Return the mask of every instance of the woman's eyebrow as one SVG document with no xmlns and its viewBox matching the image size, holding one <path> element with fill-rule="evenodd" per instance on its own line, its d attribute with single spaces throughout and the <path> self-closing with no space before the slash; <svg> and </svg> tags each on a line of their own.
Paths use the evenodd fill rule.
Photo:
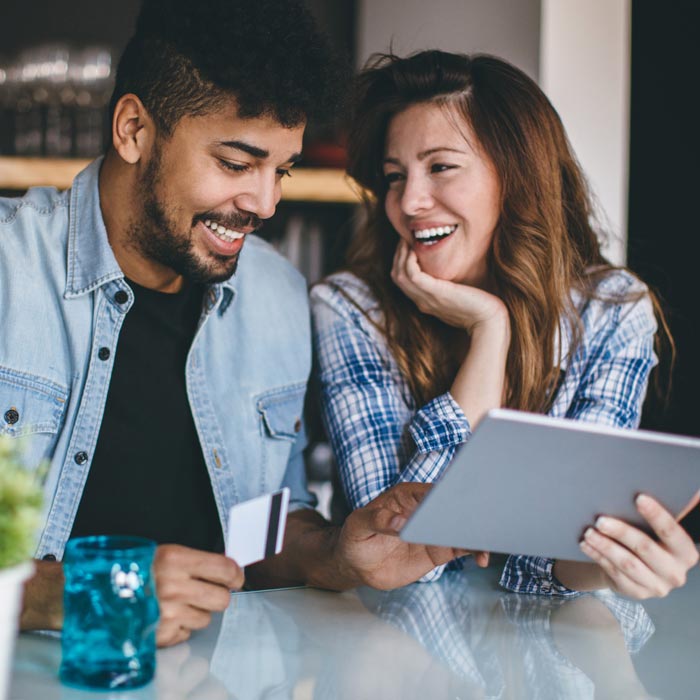
<svg viewBox="0 0 700 700">
<path fill-rule="evenodd" d="M 435 153 L 444 151 L 466 155 L 469 153 L 465 150 L 444 146 L 433 147 L 417 154 L 418 160 L 423 160 L 429 156 L 435 154 Z M 388 156 L 383 159 L 383 163 L 400 165 L 400 161 L 396 158 Z"/>
<path fill-rule="evenodd" d="M 418 159 L 422 160 L 431 155 L 437 152 L 445 151 L 462 154 L 466 154 L 467 151 L 460 149 L 452 147 L 444 146 L 438 146 L 418 153 Z"/>
</svg>

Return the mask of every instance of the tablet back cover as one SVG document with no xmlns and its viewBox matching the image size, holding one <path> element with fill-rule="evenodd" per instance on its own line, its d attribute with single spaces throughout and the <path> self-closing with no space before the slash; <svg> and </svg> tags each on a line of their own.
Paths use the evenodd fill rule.
<svg viewBox="0 0 700 700">
<path fill-rule="evenodd" d="M 499 408 L 489 413 L 475 431 L 469 442 L 461 448 L 440 480 L 417 509 L 399 535 L 406 541 L 504 553 L 537 555 L 569 560 L 590 561 L 580 550 L 578 544 L 584 531 L 601 513 L 614 516 L 646 529 L 634 505 L 634 497 L 642 491 L 654 496 L 673 513 L 679 513 L 700 486 L 700 440 L 644 431 L 616 429 Z"/>
</svg>

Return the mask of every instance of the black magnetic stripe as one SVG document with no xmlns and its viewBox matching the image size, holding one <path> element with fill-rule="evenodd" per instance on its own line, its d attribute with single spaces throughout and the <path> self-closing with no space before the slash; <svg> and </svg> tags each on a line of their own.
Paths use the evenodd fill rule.
<svg viewBox="0 0 700 700">
<path fill-rule="evenodd" d="M 265 550 L 265 557 L 273 556 L 276 552 L 276 546 L 278 533 L 280 522 L 280 515 L 283 493 L 276 493 L 271 499 L 269 520 L 268 525 L 267 538 Z"/>
</svg>

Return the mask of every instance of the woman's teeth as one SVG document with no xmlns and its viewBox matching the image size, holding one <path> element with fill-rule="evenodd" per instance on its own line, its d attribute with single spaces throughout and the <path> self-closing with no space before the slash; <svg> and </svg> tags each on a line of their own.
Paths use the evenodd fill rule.
<svg viewBox="0 0 700 700">
<path fill-rule="evenodd" d="M 205 220 L 204 223 L 210 230 L 223 240 L 227 242 L 231 242 L 235 240 L 243 238 L 245 234 L 241 232 L 234 231 L 218 224 L 210 220 Z"/>
<path fill-rule="evenodd" d="M 424 245 L 432 245 L 436 243 L 440 240 L 453 233 L 456 229 L 458 225 L 454 225 L 450 226 L 445 226 L 416 230 L 413 231 L 414 238 Z"/>
</svg>

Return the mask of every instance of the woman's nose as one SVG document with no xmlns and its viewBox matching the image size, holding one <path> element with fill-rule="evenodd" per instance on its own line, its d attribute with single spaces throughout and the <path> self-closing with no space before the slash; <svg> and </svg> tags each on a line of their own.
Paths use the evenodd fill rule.
<svg viewBox="0 0 700 700">
<path fill-rule="evenodd" d="M 429 184 L 423 177 L 410 175 L 406 178 L 401 197 L 400 202 L 403 213 L 410 216 L 414 215 L 429 208 L 432 203 L 432 196 Z"/>
</svg>

